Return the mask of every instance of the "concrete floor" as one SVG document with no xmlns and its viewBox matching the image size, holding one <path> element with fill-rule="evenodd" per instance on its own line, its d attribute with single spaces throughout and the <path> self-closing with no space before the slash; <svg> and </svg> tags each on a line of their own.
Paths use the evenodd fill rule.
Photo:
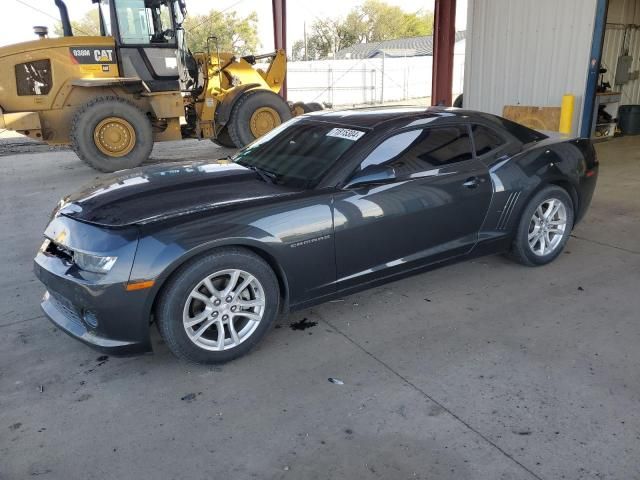
<svg viewBox="0 0 640 480">
<path fill-rule="evenodd" d="M 600 144 L 601 174 L 592 209 L 569 243 L 566 253 L 549 267 L 527 269 L 497 256 L 447 267 L 291 315 L 280 323 L 251 355 L 222 367 L 206 368 L 176 361 L 153 331 L 156 354 L 140 357 L 99 359 L 100 355 L 60 332 L 41 316 L 38 305 L 43 290 L 32 274 L 31 263 L 52 206 L 64 194 L 99 175 L 66 151 L 0 157 L 0 380 L 0 479 L 91 479 L 234 479 L 257 478 L 324 479 L 352 478 L 417 479 L 640 479 L 640 137 Z M 163 144 L 154 153 L 154 160 L 205 157 L 223 152 L 206 143 Z M 303 331 L 288 328 L 290 323 L 305 318 L 318 325 Z M 343 385 L 330 384 L 328 377 L 341 378 Z"/>
</svg>

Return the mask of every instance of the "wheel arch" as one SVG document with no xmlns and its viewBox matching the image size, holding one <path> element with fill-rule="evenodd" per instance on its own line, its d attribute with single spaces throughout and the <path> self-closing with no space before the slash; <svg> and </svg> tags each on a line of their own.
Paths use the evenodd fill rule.
<svg viewBox="0 0 640 480">
<path fill-rule="evenodd" d="M 573 205 L 574 216 L 578 213 L 579 199 L 577 190 L 571 182 L 565 178 L 553 177 L 544 179 L 530 192 L 525 201 L 522 208 L 528 204 L 531 199 L 543 189 L 549 186 L 556 186 L 565 190 L 569 195 L 572 201 Z"/>
<path fill-rule="evenodd" d="M 510 226 L 509 230 L 511 236 L 519 223 L 525 209 L 533 197 L 545 188 L 549 186 L 556 186 L 561 188 L 567 192 L 572 200 L 573 206 L 574 219 L 576 219 L 579 209 L 579 196 L 576 188 L 568 179 L 559 177 L 552 177 L 548 178 L 544 178 L 534 187 L 526 191 L 526 195 L 518 204 L 515 211 L 511 217 L 509 222 Z"/>
<path fill-rule="evenodd" d="M 149 318 L 155 313 L 160 297 L 166 286 L 180 268 L 190 261 L 218 250 L 229 248 L 237 248 L 249 251 L 257 255 L 265 261 L 273 271 L 277 279 L 280 292 L 281 302 L 281 312 L 286 313 L 289 308 L 289 286 L 287 277 L 285 271 L 275 257 L 263 247 L 247 242 L 236 242 L 210 244 L 204 245 L 198 248 L 191 250 L 167 267 L 156 280 L 151 300 L 149 304 L 148 312 Z"/>
<path fill-rule="evenodd" d="M 547 185 L 554 185 L 562 188 L 567 191 L 572 200 L 573 205 L 574 217 L 575 219 L 578 215 L 580 204 L 579 206 L 580 201 L 578 193 L 576 187 L 572 183 L 565 179 L 553 179 L 548 182 Z"/>
</svg>

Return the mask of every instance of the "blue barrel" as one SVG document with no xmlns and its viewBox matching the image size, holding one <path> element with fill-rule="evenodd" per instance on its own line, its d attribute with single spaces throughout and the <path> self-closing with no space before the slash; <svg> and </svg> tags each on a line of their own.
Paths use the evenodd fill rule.
<svg viewBox="0 0 640 480">
<path fill-rule="evenodd" d="M 640 105 L 624 105 L 619 108 L 618 119 L 619 117 L 619 126 L 623 134 L 628 135 L 636 135 L 640 134 Z"/>
</svg>

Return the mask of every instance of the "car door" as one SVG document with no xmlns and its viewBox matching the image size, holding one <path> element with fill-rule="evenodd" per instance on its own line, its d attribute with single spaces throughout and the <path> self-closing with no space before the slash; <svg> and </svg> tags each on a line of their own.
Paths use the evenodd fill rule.
<svg viewBox="0 0 640 480">
<path fill-rule="evenodd" d="M 371 168 L 392 167 L 396 174 L 394 180 L 345 188 L 334 195 L 334 212 L 337 288 L 341 289 L 468 252 L 475 244 L 492 195 L 492 190 L 486 166 L 474 158 L 468 125 L 453 125 L 406 130 L 388 137 L 372 150 L 356 169 L 354 176 Z"/>
</svg>

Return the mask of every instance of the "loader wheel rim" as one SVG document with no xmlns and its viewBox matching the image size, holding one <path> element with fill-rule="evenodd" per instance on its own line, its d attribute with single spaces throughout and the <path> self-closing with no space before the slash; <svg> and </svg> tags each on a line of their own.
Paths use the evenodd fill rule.
<svg viewBox="0 0 640 480">
<path fill-rule="evenodd" d="M 136 137 L 135 130 L 129 122 L 121 118 L 115 117 L 108 117 L 98 123 L 94 130 L 94 141 L 96 146 L 102 153 L 111 157 L 122 157 L 130 153 L 134 148 L 136 141 Z"/>
<path fill-rule="evenodd" d="M 262 136 L 281 124 L 281 119 L 279 114 L 274 108 L 264 106 L 266 107 L 261 107 L 255 110 L 252 115 L 250 121 L 250 130 L 254 137 L 257 138 Z"/>
</svg>

